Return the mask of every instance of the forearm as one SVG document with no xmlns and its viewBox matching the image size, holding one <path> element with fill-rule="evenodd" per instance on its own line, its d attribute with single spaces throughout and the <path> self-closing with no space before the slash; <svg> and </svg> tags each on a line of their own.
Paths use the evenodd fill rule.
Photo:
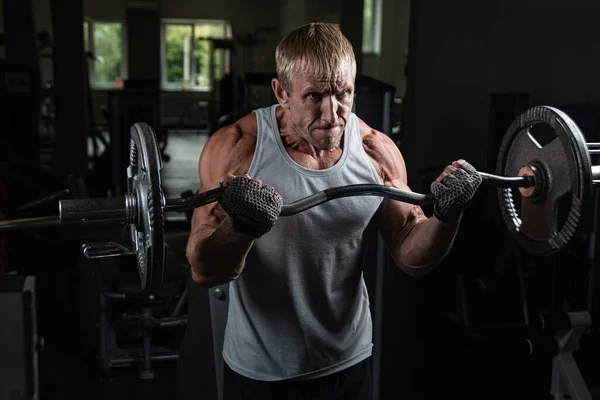
<svg viewBox="0 0 600 400">
<path fill-rule="evenodd" d="M 455 222 L 445 223 L 440 222 L 437 218 L 433 217 L 421 220 L 412 227 L 408 234 L 403 239 L 398 241 L 396 247 L 392 252 L 395 260 L 399 267 L 415 277 L 421 277 L 426 274 L 438 265 L 447 255 L 451 249 L 462 217 L 460 216 Z"/>
<path fill-rule="evenodd" d="M 225 221 L 216 229 L 206 226 L 196 229 L 189 238 L 186 255 L 191 267 L 192 278 L 197 283 L 205 287 L 211 287 L 229 282 L 240 275 L 244 267 L 246 257 L 255 240 L 251 236 L 233 231 L 229 223 Z"/>
</svg>

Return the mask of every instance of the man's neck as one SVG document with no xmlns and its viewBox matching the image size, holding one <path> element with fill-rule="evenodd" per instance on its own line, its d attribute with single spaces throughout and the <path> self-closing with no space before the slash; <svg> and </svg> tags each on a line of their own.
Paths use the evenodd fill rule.
<svg viewBox="0 0 600 400">
<path fill-rule="evenodd" d="M 306 168 L 313 169 L 326 169 L 336 164 L 340 159 L 343 153 L 344 139 L 345 135 L 343 135 L 339 145 L 331 149 L 321 149 L 316 146 L 311 145 L 310 143 L 294 130 L 286 117 L 286 110 L 279 109 L 277 115 L 277 119 L 280 137 L 287 152 L 294 161 Z"/>
</svg>

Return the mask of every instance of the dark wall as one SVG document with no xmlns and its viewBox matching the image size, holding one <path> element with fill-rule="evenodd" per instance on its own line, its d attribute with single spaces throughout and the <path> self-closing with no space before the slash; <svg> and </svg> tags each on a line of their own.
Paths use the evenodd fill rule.
<svg viewBox="0 0 600 400">
<path fill-rule="evenodd" d="M 553 105 L 569 103 L 596 102 L 600 99 L 600 81 L 597 76 L 600 60 L 597 56 L 600 44 L 596 39 L 600 33 L 597 16 L 600 12 L 600 3 L 593 0 L 576 0 L 567 2 L 556 0 L 508 0 L 500 2 L 482 2 L 475 0 L 448 2 L 441 0 L 418 2 L 414 35 L 417 43 L 408 50 L 414 64 L 413 75 L 408 77 L 409 84 L 414 86 L 413 113 L 408 113 L 403 148 L 409 170 L 409 180 L 420 189 L 420 170 L 435 166 L 442 166 L 459 157 L 465 158 L 481 169 L 487 164 L 489 103 L 492 93 L 523 92 L 530 94 L 530 104 L 544 104 Z"/>
<path fill-rule="evenodd" d="M 155 7 L 148 6 L 142 7 L 129 6 L 126 13 L 126 24 L 128 52 L 127 50 L 128 74 L 129 79 L 150 80 L 154 80 L 159 84 L 161 76 L 160 46 L 161 42 L 160 33 L 160 18 L 158 1 Z"/>
<path fill-rule="evenodd" d="M 493 150 L 493 121 L 503 124 L 512 110 L 503 107 L 512 103 L 515 108 L 542 104 L 555 106 L 598 103 L 600 99 L 599 25 L 600 3 L 590 0 L 561 1 L 509 0 L 498 2 L 432 0 L 424 2 L 413 0 L 411 4 L 413 15 L 409 37 L 408 88 L 404 104 L 404 124 L 400 144 L 409 174 L 409 185 L 418 192 L 427 192 L 431 181 L 453 160 L 464 158 L 480 170 L 487 171 L 497 156 Z M 545 398 L 550 389 L 550 361 L 510 355 L 517 347 L 487 354 L 475 350 L 473 337 L 461 327 L 461 285 L 466 286 L 470 315 L 491 321 L 519 319 L 521 302 L 516 282 L 514 248 L 500 217 L 494 188 L 483 187 L 463 222 L 456 244 L 446 260 L 428 277 L 417 281 L 394 271 L 386 280 L 386 304 L 383 378 L 385 398 L 405 398 L 417 399 L 470 394 L 469 398 L 500 398 L 508 394 L 517 398 Z M 550 273 L 549 262 L 527 258 L 526 266 L 531 276 L 528 281 L 528 295 L 543 307 Z M 584 267 L 585 251 L 580 251 L 557 261 L 558 269 L 566 272 L 564 281 L 573 278 L 572 270 Z M 477 284 L 491 282 L 496 272 L 503 277 L 500 289 L 484 303 Z M 399 327 L 388 324 L 393 319 Z"/>
</svg>

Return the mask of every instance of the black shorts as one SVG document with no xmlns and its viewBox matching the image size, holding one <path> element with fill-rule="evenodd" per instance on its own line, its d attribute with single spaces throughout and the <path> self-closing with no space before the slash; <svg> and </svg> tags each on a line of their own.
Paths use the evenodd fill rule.
<svg viewBox="0 0 600 400">
<path fill-rule="evenodd" d="M 287 380 L 270 382 L 253 380 L 243 376 L 233 371 L 224 362 L 223 388 L 224 400 L 307 400 L 371 400 L 371 357 L 351 367 L 333 374 L 309 380 Z"/>
</svg>

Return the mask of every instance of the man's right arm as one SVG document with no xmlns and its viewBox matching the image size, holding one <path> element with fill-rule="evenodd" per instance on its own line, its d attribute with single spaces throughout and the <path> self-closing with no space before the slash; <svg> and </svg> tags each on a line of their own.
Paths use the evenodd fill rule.
<svg viewBox="0 0 600 400">
<path fill-rule="evenodd" d="M 191 230 L 186 249 L 186 257 L 191 267 L 192 279 L 197 283 L 205 287 L 211 287 L 226 283 L 238 277 L 242 271 L 246 257 L 255 240 L 253 236 L 233 230 L 222 207 L 217 201 L 195 209 L 193 215 L 191 223 Z M 243 133 L 243 120 L 242 123 L 223 128 L 212 135 L 204 147 L 199 160 L 198 168 L 201 185 L 200 189 L 201 193 L 218 187 L 228 174 L 243 175 L 247 173 L 255 146 L 255 135 Z"/>
<path fill-rule="evenodd" d="M 213 210 L 220 206 L 205 206 L 200 209 L 211 207 L 212 211 L 195 211 L 192 224 L 192 229 L 186 251 L 186 255 L 191 267 L 192 279 L 197 283 L 207 288 L 226 283 L 237 278 L 242 272 L 246 257 L 255 239 L 249 235 L 234 231 L 224 217 L 216 216 Z"/>
</svg>

